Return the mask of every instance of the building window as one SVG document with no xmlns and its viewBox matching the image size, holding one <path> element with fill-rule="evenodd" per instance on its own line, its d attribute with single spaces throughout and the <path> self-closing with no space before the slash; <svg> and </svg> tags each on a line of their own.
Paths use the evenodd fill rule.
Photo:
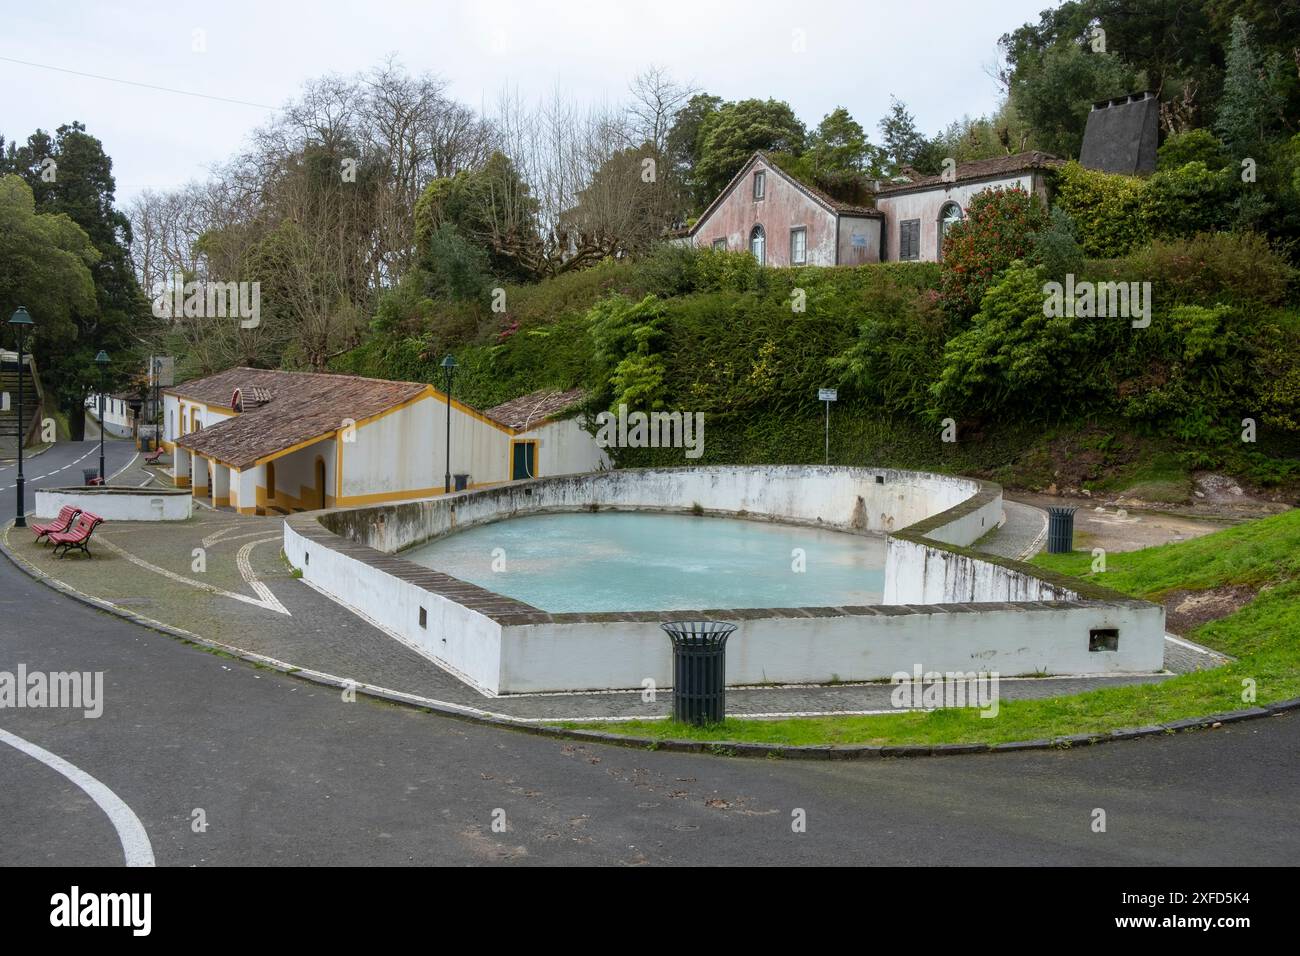
<svg viewBox="0 0 1300 956">
<path fill-rule="evenodd" d="M 792 265 L 801 265 L 806 264 L 806 227 L 799 227 L 791 230 L 790 237 L 790 261 Z"/>
<path fill-rule="evenodd" d="M 765 233 L 762 225 L 756 225 L 751 232 L 750 239 L 750 250 L 760 266 L 765 265 Z"/>
<path fill-rule="evenodd" d="M 938 258 L 942 259 L 944 241 L 951 227 L 963 219 L 964 215 L 960 206 L 954 202 L 949 202 L 942 207 L 939 217 L 938 246 L 937 250 Z"/>
<path fill-rule="evenodd" d="M 712 241 L 712 249 L 718 251 L 725 251 L 727 247 L 727 240 L 724 238 L 719 238 Z"/>
<path fill-rule="evenodd" d="M 753 199 L 756 201 L 763 200 L 765 195 L 765 171 L 757 171 L 754 173 L 753 186 Z"/>
<path fill-rule="evenodd" d="M 920 258 L 919 242 L 920 238 L 920 219 L 915 219 L 901 221 L 900 226 L 900 237 L 899 260 L 916 260 Z"/>
</svg>

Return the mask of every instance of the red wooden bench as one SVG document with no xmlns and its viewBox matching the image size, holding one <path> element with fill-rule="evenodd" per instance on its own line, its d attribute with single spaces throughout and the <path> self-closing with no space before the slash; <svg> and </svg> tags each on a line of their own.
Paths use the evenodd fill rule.
<svg viewBox="0 0 1300 956">
<path fill-rule="evenodd" d="M 66 532 L 70 529 L 81 510 L 73 506 L 69 505 L 61 508 L 57 516 L 53 521 L 42 524 L 35 524 L 30 527 L 35 534 L 38 541 L 50 534 Z"/>
<path fill-rule="evenodd" d="M 71 530 L 64 532 L 54 532 L 49 535 L 49 540 L 55 544 L 55 554 L 62 548 L 61 558 L 66 557 L 69 551 L 74 548 L 82 551 L 89 557 L 88 543 L 94 531 L 100 524 L 104 523 L 104 519 L 89 512 L 83 511 L 78 517 L 76 522 Z"/>
<path fill-rule="evenodd" d="M 152 465 L 157 464 L 164 453 L 165 450 L 161 445 L 152 452 L 144 456 L 144 463 Z"/>
</svg>

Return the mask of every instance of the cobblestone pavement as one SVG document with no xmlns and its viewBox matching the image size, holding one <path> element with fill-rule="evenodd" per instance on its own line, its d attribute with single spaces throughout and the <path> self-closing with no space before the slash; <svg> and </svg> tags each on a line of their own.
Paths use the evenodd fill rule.
<svg viewBox="0 0 1300 956">
<path fill-rule="evenodd" d="M 999 556 L 1019 560 L 1027 560 L 1043 548 L 1046 539 L 1047 517 L 1046 512 L 1035 506 L 1014 501 L 1004 497 L 1003 504 L 1005 520 L 999 527 L 976 543 L 976 549 Z"/>
<path fill-rule="evenodd" d="M 406 645 L 339 606 L 297 579 L 281 556 L 282 518 L 252 517 L 200 508 L 191 520 L 177 523 L 111 522 L 97 532 L 93 560 L 75 554 L 60 560 L 21 529 L 11 529 L 6 541 L 16 555 L 77 590 L 131 612 L 199 636 L 295 666 L 435 700 L 527 720 L 664 716 L 670 707 L 670 693 L 658 693 L 656 701 L 643 702 L 640 691 L 522 695 L 492 698 L 481 694 Z M 728 711 L 737 714 L 787 714 L 865 712 L 891 710 L 889 684 L 739 688 L 728 691 Z M 999 688 L 1003 699 L 1071 694 L 1099 687 L 1164 680 L 1168 675 L 1003 680 Z M 1193 663 L 1201 657 L 1186 648 L 1177 649 Z M 119 476 L 119 483 L 135 483 L 129 470 Z"/>
</svg>

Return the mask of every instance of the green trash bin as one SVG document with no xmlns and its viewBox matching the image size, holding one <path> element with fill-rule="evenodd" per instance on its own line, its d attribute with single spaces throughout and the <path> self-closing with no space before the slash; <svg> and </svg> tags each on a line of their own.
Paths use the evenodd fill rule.
<svg viewBox="0 0 1300 956">
<path fill-rule="evenodd" d="M 1076 508 L 1055 506 L 1047 508 L 1049 515 L 1048 542 L 1048 553 L 1070 553 L 1073 549 L 1073 524 Z"/>
</svg>

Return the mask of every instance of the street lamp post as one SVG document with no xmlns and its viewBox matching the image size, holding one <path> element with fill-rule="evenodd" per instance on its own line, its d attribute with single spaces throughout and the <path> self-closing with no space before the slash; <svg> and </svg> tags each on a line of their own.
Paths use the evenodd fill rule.
<svg viewBox="0 0 1300 956">
<path fill-rule="evenodd" d="M 153 360 L 153 389 L 154 393 L 153 414 L 154 429 L 153 433 L 154 441 L 152 450 L 156 450 L 161 447 L 162 424 L 163 420 L 160 399 L 160 380 L 162 365 L 162 359 L 155 356 Z"/>
<path fill-rule="evenodd" d="M 446 384 L 445 390 L 447 403 L 446 422 L 446 456 L 445 493 L 450 493 L 452 489 L 452 482 L 450 468 L 450 430 L 452 406 L 452 392 L 454 372 L 458 364 L 454 356 L 449 354 L 440 363 L 445 372 Z"/>
<path fill-rule="evenodd" d="M 105 472 L 104 435 L 106 429 L 105 414 L 105 397 L 104 392 L 107 367 L 110 361 L 106 351 L 100 350 L 95 359 L 95 363 L 100 367 L 99 412 L 100 441 L 99 456 L 99 480 L 101 485 L 106 483 Z"/>
<path fill-rule="evenodd" d="M 9 324 L 15 327 L 17 342 L 18 374 L 17 418 L 17 461 L 16 494 L 16 510 L 15 527 L 25 527 L 25 481 L 23 467 L 23 448 L 26 435 L 23 423 L 24 360 L 24 331 L 34 324 L 27 310 L 20 306 L 9 320 Z"/>
</svg>

